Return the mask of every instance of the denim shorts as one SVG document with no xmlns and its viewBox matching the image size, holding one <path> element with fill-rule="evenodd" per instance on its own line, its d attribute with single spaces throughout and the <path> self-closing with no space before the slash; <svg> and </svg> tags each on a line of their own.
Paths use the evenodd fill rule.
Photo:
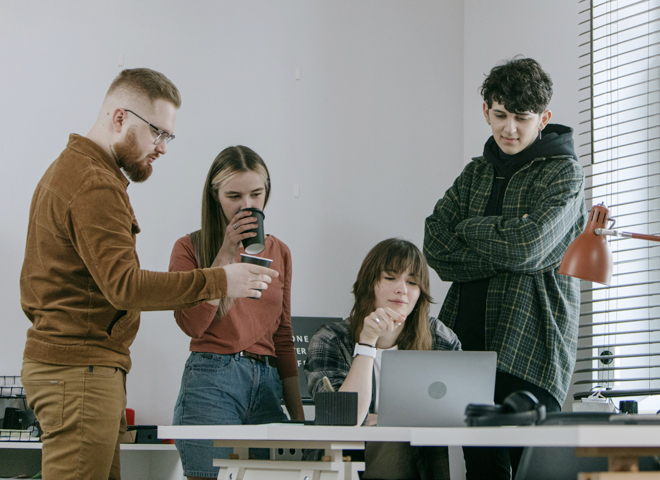
<svg viewBox="0 0 660 480">
<path fill-rule="evenodd" d="M 191 352 L 184 369 L 179 395 L 174 410 L 173 425 L 229 425 L 275 423 L 287 420 L 282 408 L 282 385 L 276 368 L 237 354 L 222 355 L 209 353 Z M 217 478 L 219 467 L 213 467 L 213 458 L 227 458 L 233 449 L 213 447 L 213 440 L 174 440 L 181 458 L 185 476 L 192 476 Z M 268 459 L 268 450 L 260 449 L 255 456 Z"/>
</svg>

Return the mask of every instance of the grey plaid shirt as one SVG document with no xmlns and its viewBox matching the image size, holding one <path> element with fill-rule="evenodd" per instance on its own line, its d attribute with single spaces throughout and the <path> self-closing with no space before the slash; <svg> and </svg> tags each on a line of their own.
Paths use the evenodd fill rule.
<svg viewBox="0 0 660 480">
<path fill-rule="evenodd" d="M 324 324 L 312 337 L 308 346 L 306 363 L 304 369 L 307 380 L 309 393 L 313 399 L 316 393 L 324 390 L 322 379 L 326 375 L 336 391 L 341 387 L 352 365 L 355 342 L 351 335 L 349 319 L 343 321 Z M 429 318 L 430 326 L 433 335 L 432 344 L 432 350 L 460 350 L 460 343 L 455 333 L 435 318 Z M 375 396 L 372 391 L 372 402 L 370 410 L 372 413 Z"/>
<path fill-rule="evenodd" d="M 453 282 L 438 317 L 450 328 L 454 326 L 458 309 L 461 282 L 490 278 L 486 307 L 486 349 L 498 352 L 498 369 L 524 379 L 548 391 L 562 404 L 566 397 L 575 363 L 580 299 L 579 280 L 558 274 L 557 270 L 567 246 L 584 230 L 586 215 L 583 187 L 584 175 L 582 167 L 569 155 L 536 158 L 513 174 L 506 191 L 501 216 L 482 216 L 491 193 L 494 174 L 493 165 L 483 157 L 475 157 L 436 205 L 433 214 L 426 219 L 424 250 L 427 260 L 443 281 Z"/>
</svg>

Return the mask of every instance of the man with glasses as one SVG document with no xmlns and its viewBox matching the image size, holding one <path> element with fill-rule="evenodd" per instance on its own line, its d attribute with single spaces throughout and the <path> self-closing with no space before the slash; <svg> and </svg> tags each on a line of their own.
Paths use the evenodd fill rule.
<svg viewBox="0 0 660 480">
<path fill-rule="evenodd" d="M 168 142 L 172 140 L 177 110 L 181 103 L 178 90 L 163 74 L 147 69 L 123 70 L 110 86 L 95 124 L 86 136 L 71 134 L 67 147 L 51 165 L 38 184 L 31 204 L 25 256 L 20 282 L 22 308 L 33 325 L 28 331 L 22 373 L 22 379 L 29 406 L 34 410 L 43 431 L 42 469 L 44 479 L 120 479 L 119 442 L 126 429 L 125 410 L 126 405 L 125 376 L 131 366 L 129 348 L 137 334 L 141 310 L 166 310 L 186 308 L 208 300 L 230 297 L 261 296 L 257 289 L 266 289 L 276 271 L 249 264 L 234 264 L 223 267 L 172 273 L 153 272 L 140 269 L 135 247 L 136 235 L 140 231 L 126 191 L 129 181 L 143 182 L 151 175 L 153 162 L 166 153 Z"/>
</svg>

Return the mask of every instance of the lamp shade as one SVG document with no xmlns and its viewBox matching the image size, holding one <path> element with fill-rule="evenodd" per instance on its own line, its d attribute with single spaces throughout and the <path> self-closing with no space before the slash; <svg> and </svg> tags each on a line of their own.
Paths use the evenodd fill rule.
<svg viewBox="0 0 660 480">
<path fill-rule="evenodd" d="M 611 281 L 613 266 L 612 256 L 606 235 L 596 235 L 595 230 L 600 228 L 605 230 L 609 215 L 609 210 L 601 203 L 592 207 L 585 230 L 570 244 L 565 253 L 559 268 L 558 273 L 602 284 L 609 285 Z"/>
</svg>

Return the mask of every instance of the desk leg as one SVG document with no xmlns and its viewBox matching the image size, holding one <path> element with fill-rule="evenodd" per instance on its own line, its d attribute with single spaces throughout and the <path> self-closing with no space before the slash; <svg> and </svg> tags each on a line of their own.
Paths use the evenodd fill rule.
<svg viewBox="0 0 660 480">
<path fill-rule="evenodd" d="M 343 450 L 339 449 L 325 449 L 324 451 L 325 455 L 322 457 L 322 461 L 327 462 L 343 462 Z"/>
<path fill-rule="evenodd" d="M 347 462 L 324 464 L 320 467 L 317 462 L 277 461 L 256 460 L 246 461 L 234 460 L 228 461 L 215 459 L 214 466 L 221 466 L 217 480 L 243 480 L 249 478 L 270 478 L 265 476 L 268 471 L 272 471 L 274 477 L 279 479 L 302 480 L 320 480 L 323 473 L 325 478 L 333 478 L 337 480 L 359 480 L 358 465 Z M 239 462 L 243 465 L 235 466 L 231 465 L 230 462 Z M 359 467 L 364 468 L 364 463 L 360 462 Z M 308 465 L 304 463 L 315 463 L 318 465 Z"/>
<path fill-rule="evenodd" d="M 320 471 L 316 470 L 301 470 L 299 480 L 319 480 L 320 476 Z"/>
<path fill-rule="evenodd" d="M 356 468 L 352 469 L 352 462 L 347 461 L 343 456 L 343 449 L 324 449 L 325 456 L 324 454 L 321 461 L 331 463 L 335 466 L 337 473 L 337 480 L 355 480 L 359 479 Z"/>
<path fill-rule="evenodd" d="M 230 458 L 230 459 L 239 460 L 249 460 L 249 448 L 247 447 L 234 447 L 233 450 L 233 454 Z"/>
<path fill-rule="evenodd" d="M 245 468 L 239 467 L 228 467 L 224 473 L 221 469 L 218 475 L 218 480 L 243 480 L 245 472 Z M 222 477 L 223 473 L 226 475 Z"/>
<path fill-rule="evenodd" d="M 272 478 L 292 480 L 320 480 L 324 478 L 331 478 L 337 480 L 359 480 L 358 470 L 364 470 L 364 462 L 351 462 L 349 457 L 343 458 L 343 448 L 350 447 L 360 448 L 363 444 L 352 442 L 317 442 L 316 448 L 331 447 L 323 449 L 325 454 L 322 462 L 309 462 L 297 460 L 250 460 L 248 445 L 257 448 L 273 447 L 273 441 L 237 441 L 239 445 L 232 445 L 234 452 L 229 459 L 214 459 L 213 465 L 221 468 L 216 479 L 221 480 L 240 480 Z M 215 441 L 215 446 L 230 446 L 229 441 Z M 274 472 L 272 477 L 265 476 L 270 471 Z M 300 447 L 295 442 L 291 446 Z"/>
</svg>

